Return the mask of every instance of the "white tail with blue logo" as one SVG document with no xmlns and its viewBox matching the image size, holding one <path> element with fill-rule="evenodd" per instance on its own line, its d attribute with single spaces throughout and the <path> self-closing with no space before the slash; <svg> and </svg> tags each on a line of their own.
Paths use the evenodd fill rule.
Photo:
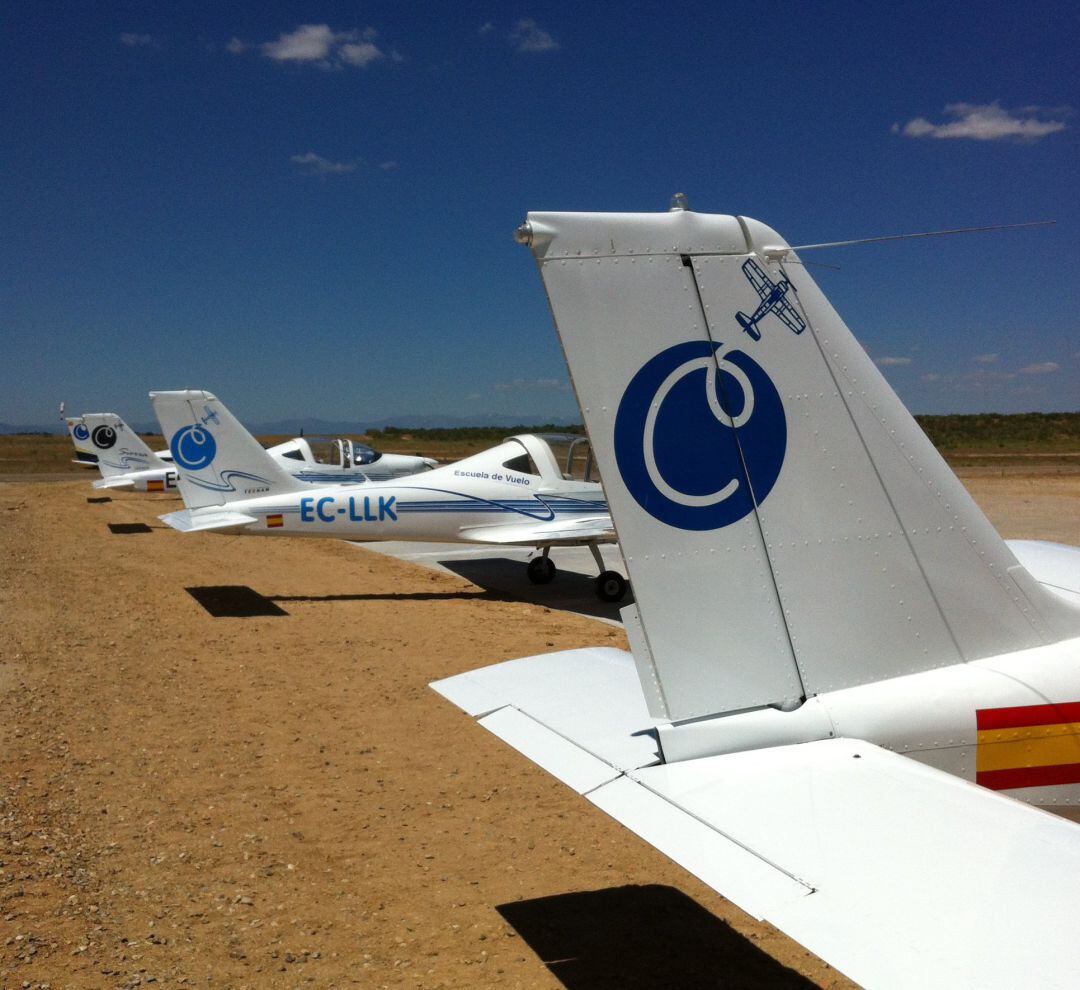
<svg viewBox="0 0 1080 990">
<path fill-rule="evenodd" d="M 1080 906 L 1080 826 L 1025 805 L 1075 806 L 1080 799 L 1080 549 L 1048 544 L 1006 545 L 988 523 L 779 235 L 755 220 L 674 210 L 666 215 L 532 213 L 518 235 L 536 257 L 599 467 L 637 604 L 623 611 L 633 655 L 591 648 L 520 659 L 460 674 L 431 685 L 491 731 L 743 908 L 791 935 L 862 985 L 879 990 L 932 986 L 1008 990 L 1031 981 L 1065 990 L 1080 985 L 1080 962 L 1073 931 Z"/>
<path fill-rule="evenodd" d="M 282 468 L 214 395 L 201 390 L 151 392 L 150 398 L 173 457 L 182 497 L 188 509 L 196 509 L 268 495 L 306 490 L 309 486 L 295 478 Z"/>
<path fill-rule="evenodd" d="M 973 502 L 780 236 L 755 220 L 678 211 L 656 215 L 530 214 L 531 241 L 605 484 L 644 630 L 652 710 L 677 720 L 768 705 L 787 708 L 820 693 L 1049 643 L 1080 632 L 1077 616 L 1030 578 Z"/>
</svg>

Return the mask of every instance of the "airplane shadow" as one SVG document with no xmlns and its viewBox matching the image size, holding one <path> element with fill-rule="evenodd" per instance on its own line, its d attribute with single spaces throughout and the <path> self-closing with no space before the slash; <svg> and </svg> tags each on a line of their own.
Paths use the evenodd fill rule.
<svg viewBox="0 0 1080 990">
<path fill-rule="evenodd" d="M 500 595 L 503 599 L 529 602 L 551 608 L 620 622 L 620 609 L 634 602 L 632 589 L 628 589 L 626 597 L 620 602 L 614 603 L 603 602 L 595 595 L 594 578 L 575 571 L 560 569 L 552 583 L 545 585 L 536 585 L 529 581 L 524 563 L 520 560 L 502 557 L 484 558 L 450 558 L 438 561 L 441 566 L 491 593 Z"/>
<path fill-rule="evenodd" d="M 660 885 L 630 885 L 606 889 L 570 893 L 498 905 L 497 909 L 567 990 L 653 990 L 658 987 L 795 990 L 809 990 L 817 985 L 781 964 L 678 889 Z"/>
<path fill-rule="evenodd" d="M 108 496 L 101 497 L 87 497 L 85 501 L 89 504 L 102 504 L 111 502 L 112 498 Z"/>
<path fill-rule="evenodd" d="M 465 600 L 483 600 L 488 601 L 505 600 L 498 596 L 485 591 L 473 592 L 468 591 L 404 593 L 372 593 L 317 595 L 263 595 L 248 586 L 201 586 L 184 588 L 212 617 L 237 617 L 284 616 L 290 614 L 277 603 L 305 602 L 424 601 Z"/>
<path fill-rule="evenodd" d="M 108 523 L 108 527 L 111 533 L 115 535 L 134 535 L 139 534 L 152 533 L 153 529 L 148 525 L 144 523 Z"/>
</svg>

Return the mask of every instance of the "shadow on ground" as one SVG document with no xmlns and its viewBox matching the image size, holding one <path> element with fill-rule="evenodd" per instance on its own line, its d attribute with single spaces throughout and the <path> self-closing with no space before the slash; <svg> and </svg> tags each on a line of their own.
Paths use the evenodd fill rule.
<svg viewBox="0 0 1080 990">
<path fill-rule="evenodd" d="M 630 886 L 579 892 L 498 905 L 497 909 L 567 990 L 654 990 L 658 987 L 795 990 L 809 990 L 817 985 L 781 964 L 678 889 L 662 885 Z"/>
<path fill-rule="evenodd" d="M 203 586 L 184 589 L 212 616 L 217 617 L 285 616 L 289 614 L 272 600 L 245 586 Z"/>
<path fill-rule="evenodd" d="M 410 593 L 378 593 L 315 595 L 263 595 L 248 586 L 203 586 L 186 588 L 187 593 L 193 598 L 213 617 L 238 617 L 281 616 L 289 614 L 277 603 L 299 602 L 312 603 L 379 601 L 425 601 L 478 600 L 488 601 L 505 600 L 501 597 L 485 591 L 430 592 Z"/>
<path fill-rule="evenodd" d="M 108 527 L 111 533 L 115 535 L 130 535 L 152 533 L 153 529 L 148 525 L 144 523 L 108 523 Z"/>
<path fill-rule="evenodd" d="M 620 609 L 633 602 L 633 592 L 630 588 L 622 602 L 612 603 L 604 602 L 597 598 L 594 585 L 595 578 L 573 571 L 559 569 L 552 584 L 536 585 L 529 581 L 524 561 L 501 557 L 484 558 L 449 558 L 438 561 L 441 566 L 489 592 L 507 599 L 529 602 L 551 608 L 575 612 L 616 622 L 620 621 Z"/>
<path fill-rule="evenodd" d="M 87 497 L 85 501 L 89 504 L 102 504 L 111 502 L 112 498 L 109 496 L 104 496 L 100 497 Z"/>
</svg>

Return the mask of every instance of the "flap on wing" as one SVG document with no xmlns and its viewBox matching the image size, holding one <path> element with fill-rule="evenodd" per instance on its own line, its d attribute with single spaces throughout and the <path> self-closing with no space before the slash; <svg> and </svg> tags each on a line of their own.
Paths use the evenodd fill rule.
<svg viewBox="0 0 1080 990">
<path fill-rule="evenodd" d="M 96 480 L 92 483 L 92 487 L 97 490 L 106 489 L 134 488 L 134 482 L 128 477 L 124 475 L 115 475 L 105 478 L 101 478 Z"/>
<path fill-rule="evenodd" d="M 158 517 L 172 528 L 183 532 L 192 532 L 225 529 L 244 526 L 259 521 L 256 516 L 236 511 L 224 511 L 192 513 L 188 510 L 181 510 Z"/>
<path fill-rule="evenodd" d="M 1074 922 L 1080 911 L 1080 826 L 866 743 L 840 739 L 664 764 L 619 747 L 652 743 L 640 690 L 634 708 L 623 698 L 624 687 L 637 685 L 632 665 L 616 651 L 585 650 L 515 661 L 435 683 L 436 690 L 480 717 L 480 723 L 747 911 L 770 922 L 858 982 L 873 988 L 932 986 L 1006 988 L 1024 985 L 1037 973 L 1040 986 L 1080 986 L 1080 953 L 1075 949 Z"/>
<path fill-rule="evenodd" d="M 460 533 L 463 539 L 474 542 L 508 545 L 538 546 L 543 545 L 571 544 L 589 542 L 614 542 L 615 534 L 610 516 L 605 514 L 599 516 L 566 520 L 555 520 L 548 522 L 499 524 L 460 528 Z"/>
</svg>

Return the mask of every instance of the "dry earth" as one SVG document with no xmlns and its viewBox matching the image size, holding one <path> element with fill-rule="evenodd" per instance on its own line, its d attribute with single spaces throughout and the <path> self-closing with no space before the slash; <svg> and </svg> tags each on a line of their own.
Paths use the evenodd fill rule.
<svg viewBox="0 0 1080 990">
<path fill-rule="evenodd" d="M 790 940 L 751 919 L 485 732 L 425 686 L 435 678 L 517 656 L 585 645 L 626 645 L 620 632 L 586 619 L 488 595 L 464 581 L 331 542 L 179 535 L 156 521 L 172 499 L 130 493 L 94 500 L 85 475 L 76 482 L 0 485 L 0 987 L 23 987 L 486 987 L 647 988 L 666 987 L 850 987 L 850 983 Z M 1080 542 L 1080 477 L 970 478 L 972 491 L 1004 534 Z M 271 615 L 213 616 L 228 608 Z M 204 589 L 251 588 L 254 594 Z"/>
</svg>

